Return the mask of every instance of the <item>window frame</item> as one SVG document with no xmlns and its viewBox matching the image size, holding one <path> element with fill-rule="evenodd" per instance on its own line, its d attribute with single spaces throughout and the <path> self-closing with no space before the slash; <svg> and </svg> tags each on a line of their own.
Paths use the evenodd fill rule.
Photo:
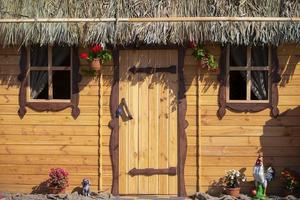
<svg viewBox="0 0 300 200">
<path fill-rule="evenodd" d="M 228 79 L 227 66 L 227 62 L 229 62 L 228 52 L 229 44 L 227 45 L 221 46 L 221 53 L 219 59 L 219 66 L 220 72 L 218 76 L 218 80 L 220 84 L 219 88 L 218 97 L 218 107 L 217 115 L 220 120 L 225 116 L 227 108 L 233 112 L 258 112 L 266 109 L 270 109 L 270 115 L 276 118 L 279 114 L 278 103 L 279 99 L 278 94 L 278 84 L 281 79 L 279 62 L 277 52 L 277 47 L 269 44 L 269 52 L 270 66 L 270 74 L 269 94 L 268 92 L 269 98 L 269 102 L 258 102 L 260 103 L 254 102 L 227 102 L 227 96 L 229 95 L 227 91 Z"/>
<path fill-rule="evenodd" d="M 229 103 L 243 104 L 244 103 L 269 103 L 271 98 L 271 75 L 270 77 L 271 71 L 272 62 L 271 59 L 271 48 L 269 44 L 268 47 L 268 65 L 266 66 L 252 66 L 251 64 L 252 52 L 252 47 L 250 46 L 246 46 L 247 50 L 246 61 L 246 66 L 230 66 L 230 45 L 229 45 L 225 48 L 227 48 L 226 55 L 226 78 L 227 76 L 226 83 L 226 102 Z M 251 100 L 251 86 L 252 82 L 251 77 L 251 72 L 254 71 L 268 71 L 268 99 L 266 100 Z M 247 76 L 246 85 L 246 100 L 236 100 L 230 99 L 230 71 L 246 71 L 246 78 Z"/>
<path fill-rule="evenodd" d="M 77 46 L 68 46 L 71 52 L 70 65 L 68 68 L 70 71 L 70 82 L 71 80 L 70 89 L 70 99 L 48 99 L 36 99 L 30 98 L 30 48 L 23 46 L 21 47 L 20 62 L 20 74 L 18 75 L 18 79 L 21 83 L 19 93 L 19 107 L 18 114 L 21 119 L 25 116 L 26 112 L 26 107 L 39 112 L 47 111 L 57 112 L 63 110 L 67 108 L 71 108 L 71 114 L 74 119 L 78 117 L 80 113 L 79 104 L 79 86 L 78 84 L 81 80 L 81 76 L 79 72 L 80 64 Z M 52 57 L 48 56 L 48 64 L 43 71 L 48 71 L 51 65 L 52 61 Z M 60 70 L 65 70 L 65 66 L 59 66 Z M 48 48 L 51 48 L 48 44 Z M 49 76 L 48 79 L 49 82 Z"/>
</svg>

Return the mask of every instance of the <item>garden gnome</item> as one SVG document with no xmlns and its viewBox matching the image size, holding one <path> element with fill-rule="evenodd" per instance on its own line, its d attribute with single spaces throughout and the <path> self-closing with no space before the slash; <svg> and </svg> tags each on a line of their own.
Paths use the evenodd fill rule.
<svg viewBox="0 0 300 200">
<path fill-rule="evenodd" d="M 263 159 L 261 155 L 259 155 L 256 161 L 255 165 L 253 169 L 253 173 L 255 184 L 256 189 L 254 199 L 265 199 L 267 198 L 266 194 L 267 184 L 273 179 L 275 174 L 274 170 L 271 166 L 267 169 L 266 173 L 264 172 Z"/>
</svg>

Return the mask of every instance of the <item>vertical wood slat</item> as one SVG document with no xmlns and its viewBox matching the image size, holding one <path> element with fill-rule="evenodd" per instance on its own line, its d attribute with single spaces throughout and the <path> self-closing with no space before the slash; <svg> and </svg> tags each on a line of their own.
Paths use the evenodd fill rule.
<svg viewBox="0 0 300 200">
<path fill-rule="evenodd" d="M 132 113 L 133 117 L 133 119 L 128 122 L 129 134 L 129 155 L 128 153 L 129 159 L 129 164 L 127 170 L 127 172 L 133 168 L 138 166 L 138 112 L 138 106 L 137 106 L 139 101 L 138 96 L 138 76 L 134 76 L 130 74 L 129 75 L 129 79 L 132 83 L 129 83 L 129 98 L 127 102 L 131 113 Z M 128 186 L 128 190 L 129 194 L 138 194 L 138 177 L 129 177 Z M 127 51 L 128 61 L 128 67 L 130 67 L 134 65 L 138 62 L 137 57 L 138 59 L 137 51 Z"/>
<path fill-rule="evenodd" d="M 138 120 L 139 132 L 139 154 L 138 161 L 139 159 L 139 164 L 138 168 L 142 169 L 143 168 L 148 168 L 149 166 L 149 158 L 148 160 L 149 154 L 148 143 L 149 139 L 148 114 L 148 75 L 143 73 L 139 73 L 141 74 L 138 74 L 139 78 L 139 101 L 137 106 L 139 107 L 139 116 Z M 149 190 L 149 177 L 143 176 L 139 176 L 139 193 L 144 194 L 148 194 Z M 141 67 L 144 66 L 148 66 L 148 60 L 149 56 L 148 54 L 149 50 L 142 50 L 144 51 L 139 51 L 139 62 Z"/>
<path fill-rule="evenodd" d="M 159 109 L 159 149 L 159 164 L 158 168 L 167 168 L 168 166 L 168 142 L 166 137 L 165 137 L 168 133 L 168 105 L 167 98 L 168 94 L 167 89 L 167 85 L 164 81 L 160 81 L 159 84 L 160 95 L 159 96 L 160 100 Z M 166 176 L 159 176 L 159 194 L 167 194 L 168 192 L 168 177 Z M 167 62 L 168 62 L 165 57 L 165 51 L 164 53 L 160 53 L 157 58 L 158 62 L 158 65 L 165 66 L 166 66 Z M 167 80 L 166 74 L 162 73 L 161 75 L 160 73 L 160 80 Z"/>
<path fill-rule="evenodd" d="M 158 78 L 159 74 L 153 74 L 149 76 L 149 84 L 148 88 L 149 92 L 149 167 L 158 168 L 158 145 L 159 147 L 158 140 L 159 142 L 158 137 L 159 133 L 158 128 L 158 113 L 159 99 Z M 149 177 L 149 193 L 152 194 L 158 194 L 158 175 L 153 175 Z M 160 52 L 156 51 L 150 51 L 149 56 L 149 66 L 158 67 L 159 67 L 159 63 L 156 59 Z"/>
</svg>

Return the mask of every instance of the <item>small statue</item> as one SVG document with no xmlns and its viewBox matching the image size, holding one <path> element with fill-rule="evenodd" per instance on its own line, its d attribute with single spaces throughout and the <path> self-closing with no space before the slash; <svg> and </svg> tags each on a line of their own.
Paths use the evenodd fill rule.
<svg viewBox="0 0 300 200">
<path fill-rule="evenodd" d="M 83 192 L 82 190 L 83 196 L 90 196 L 90 183 L 89 179 L 86 179 L 86 178 L 82 180 Z"/>
<path fill-rule="evenodd" d="M 266 173 L 264 172 L 263 159 L 261 155 L 259 155 L 256 161 L 255 165 L 253 169 L 253 173 L 255 184 L 256 189 L 253 193 L 256 195 L 252 198 L 255 199 L 260 200 L 267 199 L 266 192 L 267 187 L 268 183 L 269 182 L 274 179 L 275 173 L 274 169 L 270 166 L 267 170 Z"/>
</svg>

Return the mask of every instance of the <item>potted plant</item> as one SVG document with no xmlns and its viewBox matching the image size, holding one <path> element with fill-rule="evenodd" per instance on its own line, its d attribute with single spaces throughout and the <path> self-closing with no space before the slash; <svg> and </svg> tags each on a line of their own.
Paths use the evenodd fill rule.
<svg viewBox="0 0 300 200">
<path fill-rule="evenodd" d="M 300 191 L 300 183 L 297 176 L 296 177 L 295 173 L 290 170 L 284 169 L 281 173 L 281 179 L 283 182 L 285 187 L 284 187 L 286 195 L 290 195 L 295 194 Z"/>
<path fill-rule="evenodd" d="M 199 63 L 200 67 L 205 68 L 206 68 L 210 71 L 216 71 L 218 68 L 218 64 L 214 56 L 206 51 L 203 44 L 197 44 L 194 42 L 190 42 L 190 46 L 193 50 L 193 52 L 192 54 Z"/>
<path fill-rule="evenodd" d="M 61 168 L 52 168 L 49 173 L 49 179 L 47 180 L 47 184 L 49 191 L 49 193 L 53 194 L 64 193 L 65 193 L 65 189 L 69 186 L 68 180 L 68 176 L 69 174 L 65 169 Z"/>
<path fill-rule="evenodd" d="M 87 60 L 90 64 L 90 68 L 93 70 L 100 70 L 101 68 L 101 64 L 103 64 L 111 60 L 112 59 L 112 55 L 111 54 L 108 50 L 105 50 L 102 45 L 98 44 L 97 44 L 93 46 L 88 53 L 84 52 L 80 54 L 80 57 L 85 60 Z"/>
<path fill-rule="evenodd" d="M 244 174 L 237 170 L 233 169 L 228 171 L 227 171 L 225 176 L 223 177 L 222 181 L 225 186 L 225 188 L 226 194 L 230 195 L 234 197 L 239 197 L 240 193 L 240 183 L 246 181 L 246 178 Z"/>
</svg>

